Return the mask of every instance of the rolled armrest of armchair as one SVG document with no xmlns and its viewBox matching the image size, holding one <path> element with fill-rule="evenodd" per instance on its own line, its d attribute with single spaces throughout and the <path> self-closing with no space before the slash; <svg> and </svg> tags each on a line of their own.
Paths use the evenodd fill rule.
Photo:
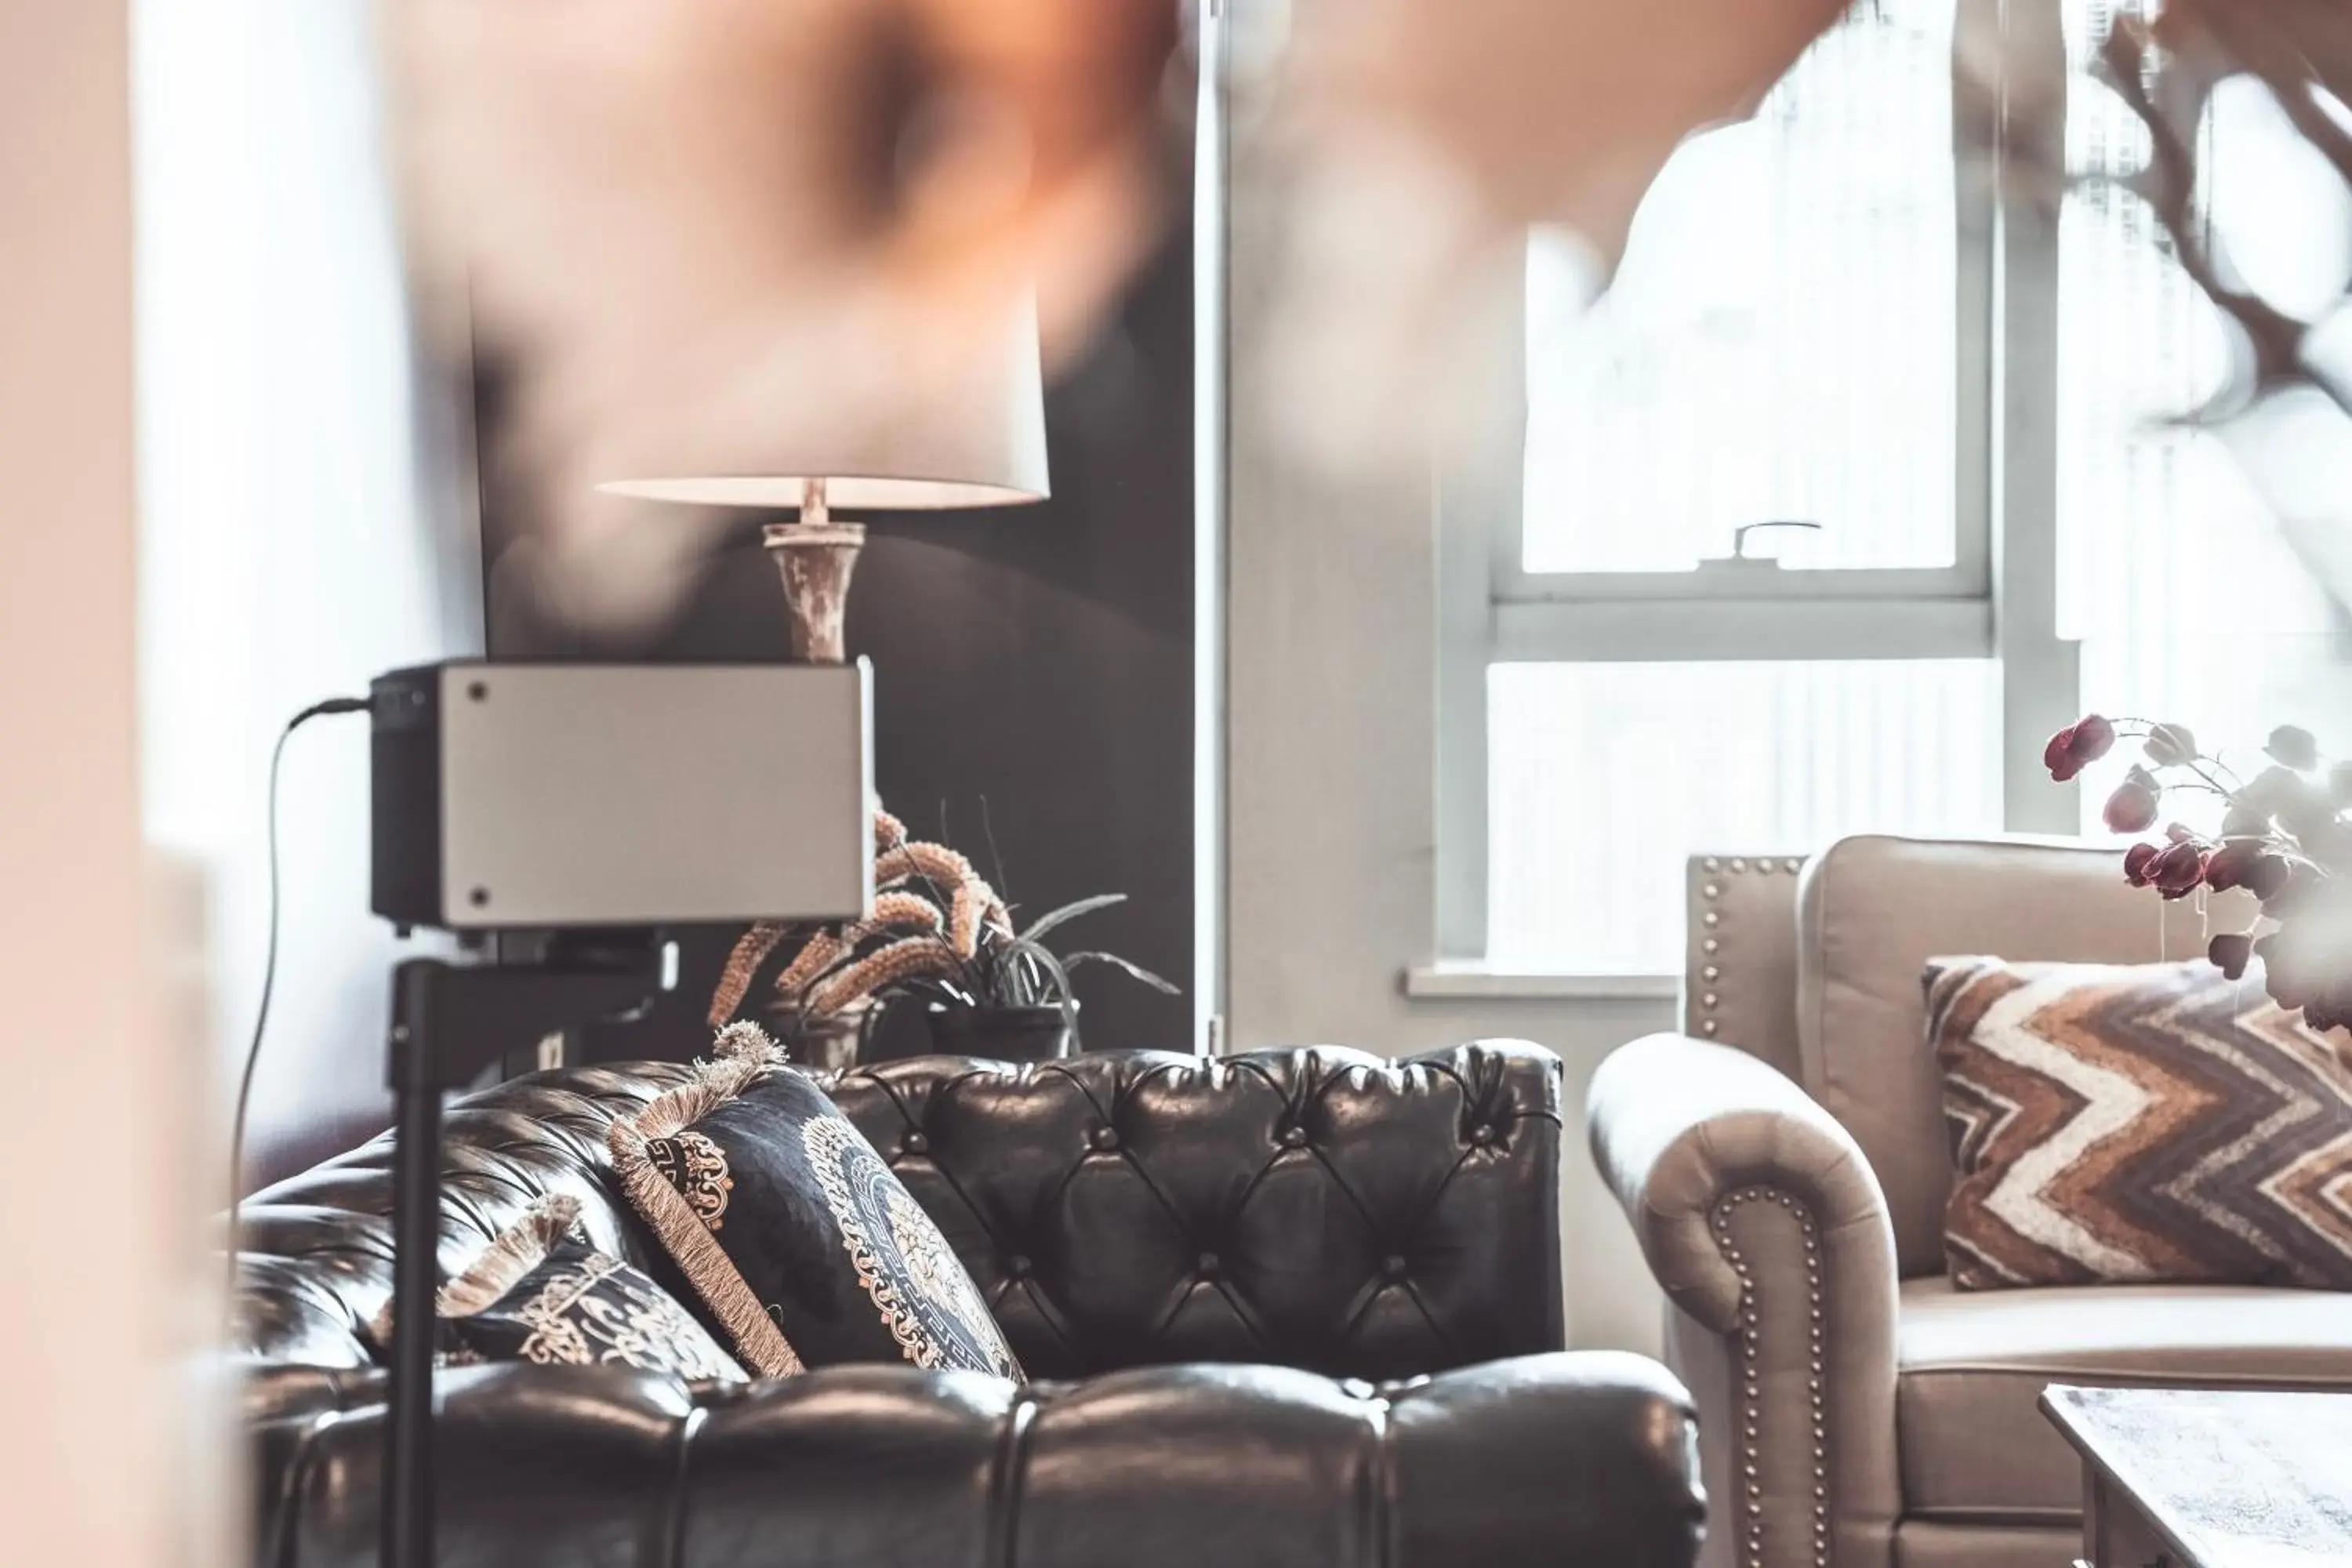
<svg viewBox="0 0 2352 1568">
<path fill-rule="evenodd" d="M 1718 1334 L 1735 1331 L 1742 1303 L 1743 1283 L 1720 1235 L 1723 1205 L 1735 1194 L 1760 1189 L 1771 1195 L 1784 1194 L 1811 1213 L 1835 1272 L 1853 1279 L 1856 1306 L 1875 1299 L 1891 1322 L 1895 1278 L 1892 1229 L 1884 1195 L 1859 1147 L 1841 1124 L 1790 1079 L 1740 1049 L 1677 1035 L 1661 1033 L 1629 1044 L 1603 1061 L 1590 1088 L 1588 1131 L 1601 1173 L 1629 1216 L 1655 1279 L 1675 1304 Z"/>
<path fill-rule="evenodd" d="M 1598 1165 L 1632 1222 L 1652 1271 L 1669 1299 L 1707 1336 L 1674 1335 L 1712 1438 L 1708 1490 L 1731 1505 L 1720 1514 L 1745 1568 L 1885 1562 L 1898 1500 L 1894 1420 L 1897 1265 L 1887 1204 L 1864 1155 L 1849 1132 L 1799 1086 L 1769 1065 L 1734 1047 L 1675 1035 L 1654 1035 L 1624 1047 L 1603 1062 L 1589 1090 L 1590 1137 Z"/>
</svg>

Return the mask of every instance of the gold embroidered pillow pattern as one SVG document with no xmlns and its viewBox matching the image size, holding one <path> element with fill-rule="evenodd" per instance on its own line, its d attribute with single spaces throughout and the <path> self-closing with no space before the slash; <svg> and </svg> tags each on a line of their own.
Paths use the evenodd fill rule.
<svg viewBox="0 0 2352 1568">
<path fill-rule="evenodd" d="M 745 1363 L 770 1376 L 790 1375 L 816 1365 L 902 1359 L 925 1368 L 958 1368 L 1019 1379 L 1022 1372 L 971 1277 L 935 1225 L 856 1128 L 806 1075 L 774 1062 L 772 1046 L 754 1026 L 736 1025 L 720 1037 L 720 1059 L 698 1066 L 694 1080 L 660 1097 L 636 1118 L 613 1125 L 608 1140 L 628 1199 L 677 1263 L 719 1331 Z"/>
<path fill-rule="evenodd" d="M 579 1225 L 579 1201 L 567 1194 L 544 1197 L 497 1237 L 478 1260 L 439 1291 L 436 1354 L 446 1363 L 516 1361 L 551 1365 L 614 1365 L 688 1380 L 745 1381 L 746 1373 L 696 1319 L 655 1281 L 625 1261 L 597 1250 Z M 380 1348 L 391 1344 L 390 1305 L 371 1326 Z"/>
</svg>

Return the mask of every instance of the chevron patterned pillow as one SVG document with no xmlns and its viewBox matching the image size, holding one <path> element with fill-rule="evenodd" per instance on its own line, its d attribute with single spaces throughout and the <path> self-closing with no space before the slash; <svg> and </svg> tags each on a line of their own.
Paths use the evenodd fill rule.
<svg viewBox="0 0 2352 1568">
<path fill-rule="evenodd" d="M 1943 1103 L 1957 1173 L 1945 1219 L 1948 1268 L 1958 1289 L 2116 1282 L 2240 1283 L 2352 1290 L 2352 1071 L 2327 1041 L 2268 1000 L 2259 973 L 2233 982 L 2204 961 L 2126 966 L 2024 963 L 1973 955 L 1927 961 L 1927 1036 L 1943 1072 Z"/>
</svg>

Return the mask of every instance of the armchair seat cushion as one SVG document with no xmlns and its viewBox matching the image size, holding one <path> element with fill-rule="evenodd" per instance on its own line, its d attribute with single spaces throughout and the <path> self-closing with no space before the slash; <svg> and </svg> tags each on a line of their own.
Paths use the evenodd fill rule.
<svg viewBox="0 0 2352 1568">
<path fill-rule="evenodd" d="M 1989 1293 L 1955 1291 L 1945 1277 L 1908 1280 L 1902 1286 L 1897 1339 L 1896 1419 L 1906 1516 L 1985 1522 L 2063 1521 L 2079 1515 L 2080 1461 L 2036 1407 L 2042 1389 L 2052 1382 L 2352 1388 L 2352 1299 L 2337 1293 L 2252 1287 L 2168 1285 L 2037 1288 Z"/>
</svg>

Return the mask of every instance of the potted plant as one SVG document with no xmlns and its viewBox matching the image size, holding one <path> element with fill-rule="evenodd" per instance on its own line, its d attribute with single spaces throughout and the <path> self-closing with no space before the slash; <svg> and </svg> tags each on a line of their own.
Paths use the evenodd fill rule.
<svg viewBox="0 0 2352 1568">
<path fill-rule="evenodd" d="M 1074 1054 L 1078 1005 L 1070 984 L 1070 973 L 1088 963 L 1108 964 L 1141 983 L 1171 995 L 1180 994 L 1171 983 L 1118 955 L 1097 950 L 1055 955 L 1042 939 L 1070 920 L 1124 901 L 1125 894 L 1108 893 L 1080 900 L 1045 913 L 1018 933 L 991 926 L 982 928 L 973 959 L 953 974 L 917 978 L 908 983 L 908 994 L 924 997 L 934 1046 L 940 1053 L 1016 1060 L 1045 1060 Z"/>
<path fill-rule="evenodd" d="M 2105 801 L 2103 819 L 2115 832 L 2138 835 L 2157 826 L 2166 795 L 2182 791 L 2215 798 L 2222 807 L 2218 833 L 2201 833 L 2176 821 L 2167 825 L 2162 840 L 2131 845 L 2121 862 L 2126 881 L 2173 900 L 2207 889 L 2245 889 L 2260 902 L 2261 915 L 2250 930 L 2212 935 L 2208 957 L 2233 979 L 2259 959 L 2267 994 L 2316 1032 L 2352 1027 L 2352 761 L 2325 765 L 2312 733 L 2289 725 L 2273 731 L 2264 748 L 2270 764 L 2247 780 L 2200 747 L 2191 731 L 2177 723 L 2108 719 L 2094 712 L 2051 737 L 2042 759 L 2054 778 L 2063 783 L 2108 752 L 2121 735 L 2142 740 L 2142 756 Z"/>
<path fill-rule="evenodd" d="M 1089 951 L 1057 956 L 1041 939 L 1071 920 L 1124 900 L 1123 894 L 1101 894 L 1051 910 L 1019 931 L 1005 902 L 961 854 L 942 845 L 913 840 L 889 813 L 877 812 L 875 905 L 868 920 L 845 926 L 797 927 L 762 921 L 746 932 L 730 953 L 709 1011 L 714 1028 L 731 1020 L 750 995 L 758 973 L 772 954 L 797 942 L 772 983 L 772 1021 L 793 1059 L 827 1066 L 846 1065 L 877 1007 L 903 997 L 925 1000 L 935 1044 L 944 1052 L 1015 1059 L 1047 1059 L 1074 1050 L 1077 1005 L 1068 982 L 1072 969 L 1105 963 L 1155 988 L 1176 994 L 1170 983 L 1111 953 Z"/>
</svg>

